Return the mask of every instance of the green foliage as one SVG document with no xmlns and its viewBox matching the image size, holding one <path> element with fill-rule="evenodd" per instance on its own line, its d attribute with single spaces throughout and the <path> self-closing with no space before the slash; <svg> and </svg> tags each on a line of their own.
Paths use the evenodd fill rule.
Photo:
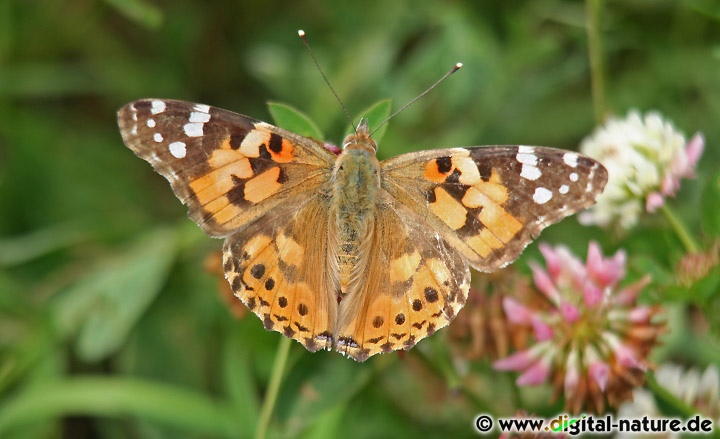
<svg viewBox="0 0 720 439">
<path fill-rule="evenodd" d="M 220 241 L 207 239 L 191 221 L 165 181 L 123 146 L 114 117 L 118 108 L 131 100 L 147 97 L 187 99 L 233 110 L 338 145 L 350 125 L 295 33 L 303 27 L 322 67 L 355 121 L 367 116 L 372 130 L 401 104 L 409 101 L 460 60 L 465 67 L 375 132 L 381 158 L 428 148 L 490 144 L 539 144 L 573 149 L 595 127 L 583 3 L 572 0 L 521 2 L 286 2 L 276 1 L 165 2 L 105 0 L 72 2 L 7 0 L 0 3 L 0 343 L 0 437 L 199 437 L 250 437 L 256 429 L 280 335 L 267 332 L 253 315 L 236 320 L 218 291 L 219 279 L 203 270 L 205 256 L 220 250 Z M 269 437 L 477 437 L 471 423 L 480 411 L 509 417 L 517 408 L 554 416 L 562 405 L 547 406 L 551 392 L 548 386 L 535 390 L 518 389 L 507 375 L 492 371 L 487 360 L 469 360 L 460 355 L 446 328 L 403 355 L 386 354 L 358 364 L 331 352 L 308 353 L 294 342 L 269 429 Z M 706 252 L 720 235 L 720 126 L 717 122 L 720 105 L 720 10 L 714 1 L 613 1 L 603 2 L 601 25 L 607 111 L 622 115 L 630 108 L 657 109 L 689 133 L 704 132 L 707 147 L 694 182 L 684 180 L 681 192 L 668 202 Z M 628 251 L 631 280 L 651 273 L 654 282 L 642 296 L 646 303 L 676 306 L 682 316 L 668 329 L 681 338 L 665 348 L 655 363 L 674 358 L 698 367 L 718 360 L 717 343 L 720 326 L 720 270 L 716 267 L 686 285 L 677 280 L 677 265 L 688 251 L 661 215 L 648 216 L 631 236 L 615 236 L 568 220 L 543 232 L 542 240 L 566 244 L 583 255 L 590 239 L 599 240 L 606 253 L 619 247 Z M 534 244 L 516 265 L 522 274 L 539 254 Z M 707 320 L 696 323 L 695 305 L 703 309 Z M 697 330 L 709 322 L 712 332 Z"/>
<path fill-rule="evenodd" d="M 68 290 L 64 291 L 53 306 L 58 333 L 65 337 L 74 336 L 77 341 L 76 353 L 81 360 L 91 362 L 99 361 L 112 354 L 125 343 L 129 333 L 159 292 L 165 281 L 176 251 L 176 239 L 172 231 L 160 229 L 140 236 L 132 248 L 106 262 L 100 267 L 91 267 L 88 274 L 79 279 Z"/>
<path fill-rule="evenodd" d="M 720 237 L 720 171 L 717 171 L 709 178 L 701 196 L 701 225 L 705 234 L 710 237 Z"/>
<path fill-rule="evenodd" d="M 318 140 L 323 140 L 323 136 L 320 130 L 317 126 L 308 116 L 296 109 L 288 105 L 274 102 L 269 102 L 268 107 L 269 111 L 273 119 L 275 124 L 289 131 Z"/>
<path fill-rule="evenodd" d="M 390 115 L 391 107 L 391 99 L 384 99 L 370 106 L 360 113 L 360 118 L 369 120 L 368 121 L 371 132 L 375 131 L 372 136 L 378 144 L 381 142 L 387 128 L 387 124 L 383 125 L 379 125 L 384 122 L 385 122 Z M 351 127 L 346 131 L 345 136 L 350 135 L 353 131 Z M 356 126 L 359 122 L 359 120 L 355 124 Z"/>
</svg>

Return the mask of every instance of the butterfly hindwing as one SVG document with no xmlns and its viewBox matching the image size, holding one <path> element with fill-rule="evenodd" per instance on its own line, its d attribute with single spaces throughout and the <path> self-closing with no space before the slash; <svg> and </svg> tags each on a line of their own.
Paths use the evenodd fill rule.
<svg viewBox="0 0 720 439">
<path fill-rule="evenodd" d="M 379 201 L 374 218 L 367 259 L 358 263 L 365 268 L 354 289 L 350 290 L 340 303 L 335 340 L 337 350 L 361 362 L 378 353 L 411 348 L 418 342 L 451 322 L 465 303 L 470 285 L 470 275 L 468 266 L 459 253 L 453 248 L 436 232 L 426 226 L 424 220 L 401 204 L 386 199 Z"/>
<path fill-rule="evenodd" d="M 309 350 L 331 349 L 337 313 L 337 279 L 332 276 L 327 253 L 327 234 L 316 233 L 318 225 L 327 225 L 329 203 L 326 197 L 304 192 L 249 226 L 245 230 L 226 239 L 223 254 L 225 274 L 234 292 L 263 322 L 266 329 L 277 331 L 300 342 Z"/>
</svg>

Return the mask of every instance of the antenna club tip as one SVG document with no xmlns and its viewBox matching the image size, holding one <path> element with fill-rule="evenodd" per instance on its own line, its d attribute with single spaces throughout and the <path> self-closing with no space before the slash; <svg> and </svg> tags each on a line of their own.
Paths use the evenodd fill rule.
<svg viewBox="0 0 720 439">
<path fill-rule="evenodd" d="M 457 62 L 459 63 L 456 63 L 455 68 L 457 69 L 461 69 L 459 68 L 463 67 L 463 63 L 461 62 Z"/>
<path fill-rule="evenodd" d="M 305 36 L 305 31 L 301 29 L 297 31 L 299 37 L 304 38 Z"/>
</svg>

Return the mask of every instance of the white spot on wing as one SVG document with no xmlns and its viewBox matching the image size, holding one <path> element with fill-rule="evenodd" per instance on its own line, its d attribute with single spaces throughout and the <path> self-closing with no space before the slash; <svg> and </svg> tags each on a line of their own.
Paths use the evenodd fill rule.
<svg viewBox="0 0 720 439">
<path fill-rule="evenodd" d="M 146 125 L 150 128 L 154 128 L 156 125 L 156 121 L 155 123 L 154 119 L 148 119 L 146 123 Z"/>
<path fill-rule="evenodd" d="M 578 156 L 576 153 L 572 153 L 568 152 L 563 155 L 563 159 L 566 165 L 567 165 L 574 168 L 577 166 L 577 162 Z"/>
<path fill-rule="evenodd" d="M 548 202 L 552 197 L 552 192 L 545 188 L 540 187 L 535 190 L 533 196 L 533 200 L 538 204 L 544 204 Z"/>
<path fill-rule="evenodd" d="M 163 137 L 162 134 L 158 133 L 155 133 L 153 137 L 155 141 L 155 142 L 159 143 L 163 141 Z"/>
<path fill-rule="evenodd" d="M 203 123 L 192 123 L 192 122 L 184 125 L 184 130 L 185 134 L 189 137 L 199 137 L 203 135 Z"/>
<path fill-rule="evenodd" d="M 523 178 L 534 181 L 538 179 L 542 175 L 540 170 L 537 167 L 523 164 L 521 174 L 520 174 Z"/>
<path fill-rule="evenodd" d="M 529 153 L 518 153 L 516 156 L 517 161 L 523 164 L 531 165 L 533 166 L 537 166 L 537 158 L 538 157 L 533 154 Z"/>
<path fill-rule="evenodd" d="M 537 167 L 538 161 L 537 156 L 533 153 L 534 149 L 532 147 L 524 146 L 519 146 L 516 158 L 517 161 L 522 164 L 521 177 L 533 181 L 538 179 L 542 175 L 541 171 Z"/>
<path fill-rule="evenodd" d="M 201 112 L 191 112 L 189 120 L 192 123 L 205 123 L 209 121 L 211 116 L 207 113 Z"/>
<path fill-rule="evenodd" d="M 522 145 L 518 146 L 518 153 L 521 154 L 534 154 L 534 148 L 530 146 L 527 146 Z"/>
<path fill-rule="evenodd" d="M 210 109 L 211 108 L 207 105 L 201 104 L 197 104 L 194 106 L 194 110 L 200 112 L 205 113 L 209 113 Z"/>
<path fill-rule="evenodd" d="M 164 112 L 166 108 L 166 106 L 165 102 L 158 100 L 153 100 L 151 103 L 151 114 L 158 114 Z"/>
<path fill-rule="evenodd" d="M 576 182 L 578 181 L 578 177 L 579 178 L 577 173 L 573 172 L 574 173 L 571 173 L 569 177 L 571 181 Z"/>
<path fill-rule="evenodd" d="M 174 157 L 179 158 L 184 158 L 186 155 L 186 143 L 177 141 L 172 143 L 168 146 L 170 152 Z"/>
<path fill-rule="evenodd" d="M 138 131 L 137 130 L 137 125 L 133 125 L 133 126 L 131 130 L 131 134 L 133 135 L 137 135 Z"/>
<path fill-rule="evenodd" d="M 562 194 L 567 194 L 569 191 L 569 186 L 567 185 L 562 185 L 559 189 L 559 193 Z"/>
</svg>

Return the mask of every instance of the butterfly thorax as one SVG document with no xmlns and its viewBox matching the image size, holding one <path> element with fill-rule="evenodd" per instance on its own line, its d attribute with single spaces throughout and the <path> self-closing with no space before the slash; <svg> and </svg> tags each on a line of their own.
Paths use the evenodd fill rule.
<svg viewBox="0 0 720 439">
<path fill-rule="evenodd" d="M 337 243 L 337 261 L 339 272 L 341 292 L 344 294 L 348 292 L 348 287 L 362 272 L 366 262 L 363 249 L 370 240 L 373 227 L 380 188 L 380 166 L 375 154 L 376 144 L 369 136 L 367 124 L 361 123 L 357 133 L 349 136 L 344 143 L 344 150 L 337 159 L 333 173 L 332 188 L 331 214 L 329 220 L 334 223 L 332 229 L 336 232 L 334 237 Z"/>
</svg>

